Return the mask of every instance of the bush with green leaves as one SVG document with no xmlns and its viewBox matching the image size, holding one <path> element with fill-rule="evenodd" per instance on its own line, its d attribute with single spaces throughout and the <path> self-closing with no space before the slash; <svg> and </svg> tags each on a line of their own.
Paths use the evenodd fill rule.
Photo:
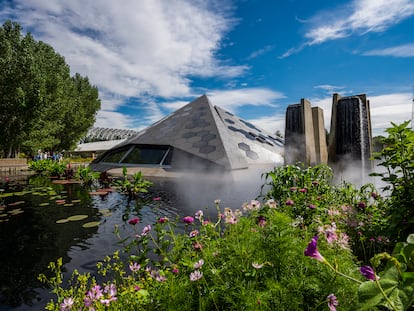
<svg viewBox="0 0 414 311">
<path fill-rule="evenodd" d="M 135 173 L 128 177 L 128 172 L 126 167 L 123 167 L 123 178 L 115 179 L 112 184 L 116 189 L 122 193 L 126 194 L 131 199 L 139 198 L 140 195 L 148 192 L 148 189 L 153 183 L 145 179 L 141 171 Z"/>
<path fill-rule="evenodd" d="M 67 164 L 64 162 L 54 161 L 50 159 L 45 159 L 47 160 L 43 160 L 31 161 L 29 163 L 29 169 L 39 174 L 42 174 L 53 177 L 60 177 L 64 174 L 66 167 Z"/>
<path fill-rule="evenodd" d="M 342 239 L 348 241 L 356 257 L 366 264 L 375 253 L 390 250 L 389 238 L 384 233 L 388 226 L 389 215 L 387 203 L 372 184 L 367 184 L 358 188 L 351 184 L 346 182 L 333 186 L 333 174 L 332 169 L 325 165 L 320 165 L 306 168 L 303 164 L 299 164 L 276 167 L 271 171 L 264 174 L 265 183 L 261 189 L 267 189 L 267 193 L 262 196 L 266 199 L 272 199 L 284 213 L 295 219 L 302 225 L 318 233 L 334 227 L 342 231 Z"/>
<path fill-rule="evenodd" d="M 390 212 L 390 224 L 388 232 L 394 241 L 403 240 L 411 233 L 414 226 L 414 135 L 414 131 L 408 127 L 409 121 L 399 125 L 392 123 L 392 127 L 387 129 L 388 136 L 382 139 L 384 147 L 381 152 L 374 154 L 374 158 L 379 161 L 378 166 L 385 168 L 384 172 L 374 173 L 370 175 L 381 177 L 386 184 L 384 190 L 390 192 L 389 202 Z"/>
</svg>

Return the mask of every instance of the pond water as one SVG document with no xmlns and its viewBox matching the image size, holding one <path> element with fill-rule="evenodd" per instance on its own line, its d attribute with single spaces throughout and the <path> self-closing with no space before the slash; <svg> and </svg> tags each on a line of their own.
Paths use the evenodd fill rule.
<svg viewBox="0 0 414 311">
<path fill-rule="evenodd" d="M 119 226 L 122 235 L 134 234 L 127 220 L 135 216 L 141 217 L 140 227 L 154 223 L 157 217 L 166 216 L 172 219 L 194 214 L 197 210 L 202 209 L 207 217 L 215 218 L 214 199 L 221 199 L 221 207 L 241 208 L 242 203 L 255 198 L 259 195 L 262 182 L 260 177 L 263 169 L 246 171 L 228 176 L 218 176 L 194 175 L 190 178 L 181 178 L 177 180 L 155 180 L 144 202 L 129 201 L 127 197 L 115 191 L 104 195 L 92 195 L 90 190 L 78 184 L 57 184 L 41 176 L 16 177 L 12 176 L 0 176 L 0 310 L 41 310 L 53 296 L 37 280 L 37 275 L 48 272 L 47 265 L 62 256 L 66 275 L 70 275 L 74 269 L 96 275 L 96 263 L 122 247 L 114 233 L 114 226 Z"/>
</svg>

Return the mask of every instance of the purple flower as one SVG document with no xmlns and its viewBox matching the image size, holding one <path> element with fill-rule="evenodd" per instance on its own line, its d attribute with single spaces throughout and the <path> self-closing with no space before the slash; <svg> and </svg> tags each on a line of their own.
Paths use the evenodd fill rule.
<svg viewBox="0 0 414 311">
<path fill-rule="evenodd" d="M 316 206 L 313 204 L 309 204 L 308 207 L 310 209 L 316 209 Z"/>
<path fill-rule="evenodd" d="M 186 216 L 183 218 L 183 222 L 187 224 L 192 224 L 194 222 L 194 218 L 191 216 Z"/>
<path fill-rule="evenodd" d="M 324 263 L 325 259 L 319 252 L 317 248 L 317 243 L 318 237 L 317 235 L 312 238 L 303 254 L 306 256 L 308 256 Z"/>
<path fill-rule="evenodd" d="M 340 305 L 339 304 L 337 299 L 335 295 L 333 294 L 331 294 L 327 296 L 328 303 L 328 307 L 330 310 L 331 311 L 336 311 L 336 306 Z"/>
<path fill-rule="evenodd" d="M 74 299 L 71 297 L 67 298 L 66 297 L 60 305 L 60 309 L 58 310 L 63 311 L 67 311 L 71 310 L 74 303 Z"/>
<path fill-rule="evenodd" d="M 133 218 L 129 220 L 128 221 L 129 224 L 134 225 L 138 224 L 140 220 L 138 217 L 134 217 L 136 218 Z"/>
<path fill-rule="evenodd" d="M 378 279 L 378 276 L 376 276 L 374 271 L 372 267 L 368 266 L 362 266 L 360 269 L 360 273 L 369 280 L 375 281 L 374 280 Z"/>
<path fill-rule="evenodd" d="M 299 189 L 299 192 L 304 193 L 308 192 L 307 191 L 307 189 L 306 188 L 303 188 Z"/>
<path fill-rule="evenodd" d="M 289 206 L 293 206 L 294 205 L 294 201 L 291 199 L 287 199 L 289 200 L 286 200 L 285 204 Z"/>
<path fill-rule="evenodd" d="M 362 201 L 358 203 L 358 208 L 363 209 L 367 208 L 366 207 L 366 203 Z"/>
</svg>

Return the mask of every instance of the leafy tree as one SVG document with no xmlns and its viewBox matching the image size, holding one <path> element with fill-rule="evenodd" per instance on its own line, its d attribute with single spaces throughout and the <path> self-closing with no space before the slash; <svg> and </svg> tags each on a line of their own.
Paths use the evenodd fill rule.
<svg viewBox="0 0 414 311">
<path fill-rule="evenodd" d="M 87 131 L 94 124 L 96 112 L 100 109 L 100 102 L 97 88 L 90 85 L 88 78 L 77 74 L 73 77 L 70 76 L 70 69 L 64 58 L 60 55 L 47 43 L 35 41 L 29 33 L 22 37 L 20 25 L 7 20 L 0 29 L 0 80 L 0 109 L 2 113 L 0 117 L 0 154 L 4 157 L 14 157 L 21 151 L 33 155 L 37 149 L 55 150 L 70 149 Z"/>
</svg>

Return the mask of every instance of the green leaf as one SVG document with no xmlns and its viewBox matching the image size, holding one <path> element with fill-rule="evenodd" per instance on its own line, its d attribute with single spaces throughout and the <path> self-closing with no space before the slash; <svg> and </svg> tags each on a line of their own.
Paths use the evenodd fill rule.
<svg viewBox="0 0 414 311">
<path fill-rule="evenodd" d="M 67 218 L 69 222 L 70 221 L 77 221 L 82 220 L 88 218 L 88 215 L 73 215 L 75 216 L 71 216 Z"/>
<path fill-rule="evenodd" d="M 94 226 L 99 226 L 100 222 L 96 221 L 97 222 L 89 222 L 82 225 L 82 227 L 87 228 L 96 227 Z"/>
</svg>

